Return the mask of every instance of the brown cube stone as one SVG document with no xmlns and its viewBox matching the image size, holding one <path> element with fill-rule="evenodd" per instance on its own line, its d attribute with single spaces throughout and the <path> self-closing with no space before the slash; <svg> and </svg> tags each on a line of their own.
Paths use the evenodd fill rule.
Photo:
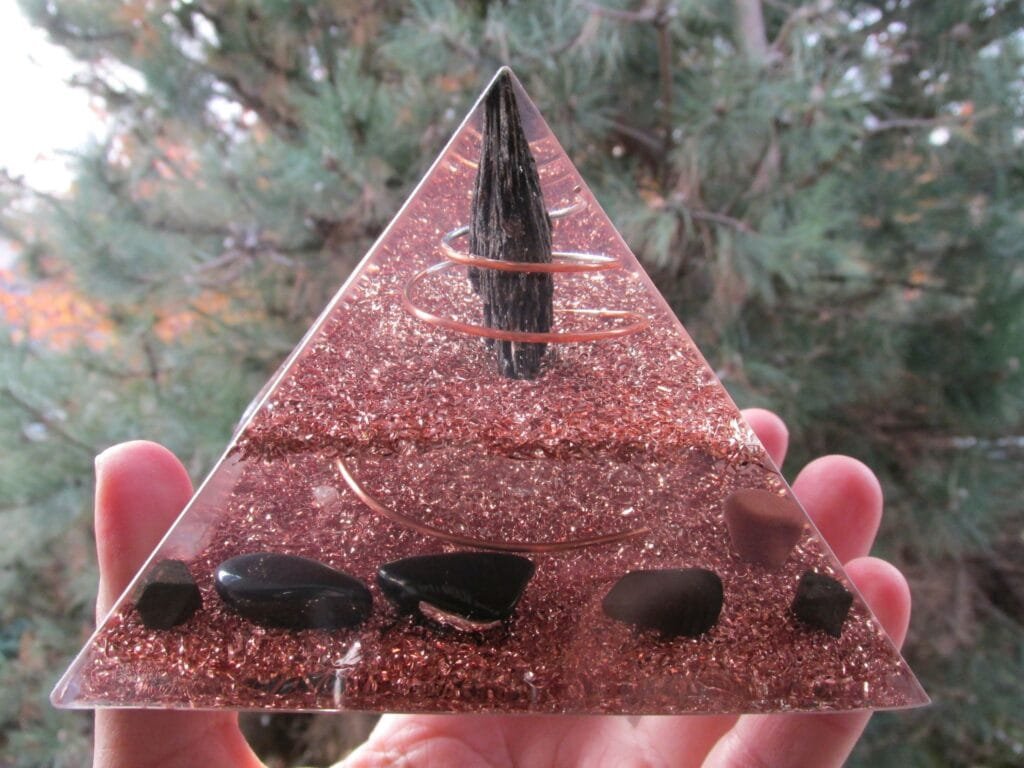
<svg viewBox="0 0 1024 768">
<path fill-rule="evenodd" d="M 725 520 L 733 546 L 743 560 L 775 568 L 781 567 L 802 535 L 805 523 L 805 515 L 793 498 L 780 496 L 766 490 L 752 489 L 742 489 L 731 494 L 725 501 Z"/>
</svg>

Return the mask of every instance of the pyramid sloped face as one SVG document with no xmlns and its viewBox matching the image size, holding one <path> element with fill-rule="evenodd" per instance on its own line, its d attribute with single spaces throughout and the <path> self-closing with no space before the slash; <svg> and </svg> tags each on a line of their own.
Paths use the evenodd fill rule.
<svg viewBox="0 0 1024 768">
<path fill-rule="evenodd" d="M 924 692 L 847 578 L 713 373 L 595 200 L 535 108 L 516 83 L 518 103 L 553 223 L 555 263 L 576 265 L 554 274 L 554 323 L 539 377 L 527 381 L 502 377 L 480 332 L 481 311 L 464 266 L 450 261 L 441 240 L 464 255 L 469 242 L 454 231 L 468 223 L 481 127 L 479 103 L 395 219 L 300 346 L 170 534 L 55 689 L 54 704 L 75 707 L 121 706 L 439 712 L 712 713 L 907 707 L 927 702 Z M 202 607 L 168 629 L 147 628 L 136 606 L 145 575 L 164 560 L 184 561 L 202 596 Z M 298 556 L 344 573 L 314 584 L 318 566 L 259 554 Z M 807 571 L 832 578 L 808 582 Z"/>
</svg>

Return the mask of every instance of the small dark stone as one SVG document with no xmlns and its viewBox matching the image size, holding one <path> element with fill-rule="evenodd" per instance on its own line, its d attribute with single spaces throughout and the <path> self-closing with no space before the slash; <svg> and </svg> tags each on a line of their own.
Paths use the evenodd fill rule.
<svg viewBox="0 0 1024 768">
<path fill-rule="evenodd" d="M 800 621 L 814 628 L 823 630 L 833 637 L 840 638 L 842 627 L 853 603 L 853 595 L 838 581 L 828 576 L 807 570 L 801 577 L 792 606 L 792 611 Z"/>
<path fill-rule="evenodd" d="M 738 553 L 744 560 L 774 568 L 781 567 L 802 535 L 805 524 L 805 514 L 791 497 L 783 497 L 765 490 L 753 489 L 741 489 L 731 494 L 726 500 L 724 506 L 725 521 L 733 544 Z"/>
<path fill-rule="evenodd" d="M 216 590 L 225 603 L 244 617 L 262 626 L 295 629 L 336 629 L 356 626 L 368 618 L 372 609 L 372 596 L 365 584 L 357 579 L 314 560 L 285 554 L 263 552 L 241 555 L 225 561 L 217 567 L 215 575 Z"/>
<path fill-rule="evenodd" d="M 144 625 L 153 629 L 168 629 L 187 621 L 202 604 L 201 594 L 185 563 L 174 559 L 164 559 L 155 564 L 143 578 L 136 590 L 135 606 Z"/>
<path fill-rule="evenodd" d="M 645 628 L 657 630 L 667 636 L 683 635 L 693 637 L 701 635 L 716 624 L 723 604 L 723 588 L 721 580 L 714 572 L 699 568 L 647 570 L 629 572 L 618 581 L 606 595 L 602 604 L 605 613 L 613 619 Z"/>
<path fill-rule="evenodd" d="M 377 579 L 382 591 L 404 612 L 418 612 L 435 620 L 460 629 L 484 629 L 511 616 L 535 569 L 534 563 L 523 557 L 509 554 L 478 552 L 460 552 L 456 553 L 411 557 L 385 564 L 379 568 Z M 473 624 L 459 623 L 460 618 Z M 450 616 L 452 620 L 444 620 L 441 616 Z"/>
</svg>

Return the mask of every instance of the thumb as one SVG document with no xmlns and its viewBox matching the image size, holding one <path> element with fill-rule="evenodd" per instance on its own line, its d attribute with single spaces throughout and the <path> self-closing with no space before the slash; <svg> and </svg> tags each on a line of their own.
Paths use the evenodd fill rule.
<svg viewBox="0 0 1024 768">
<path fill-rule="evenodd" d="M 193 492 L 184 466 L 165 448 L 152 442 L 136 441 L 114 446 L 96 458 L 97 477 L 95 523 L 100 576 L 97 616 L 101 621 L 184 507 Z M 259 762 L 239 731 L 235 713 L 202 713 L 150 710 L 97 710 L 96 715 L 94 768 L 127 766 L 171 768 L 178 766 L 259 766 Z"/>
</svg>

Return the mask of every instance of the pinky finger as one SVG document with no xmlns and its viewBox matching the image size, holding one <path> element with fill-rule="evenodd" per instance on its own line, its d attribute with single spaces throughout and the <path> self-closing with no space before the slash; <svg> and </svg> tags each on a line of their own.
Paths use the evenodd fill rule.
<svg viewBox="0 0 1024 768">
<path fill-rule="evenodd" d="M 778 768 L 805 766 L 841 766 L 860 737 L 870 717 L 870 711 L 838 714 L 744 715 L 708 755 L 704 766 L 718 768 L 737 766 L 772 766 Z M 910 595 L 906 580 L 895 567 L 881 560 L 866 557 L 851 561 L 846 567 L 847 573 L 896 645 L 901 645 L 905 636 L 910 616 Z"/>
</svg>

